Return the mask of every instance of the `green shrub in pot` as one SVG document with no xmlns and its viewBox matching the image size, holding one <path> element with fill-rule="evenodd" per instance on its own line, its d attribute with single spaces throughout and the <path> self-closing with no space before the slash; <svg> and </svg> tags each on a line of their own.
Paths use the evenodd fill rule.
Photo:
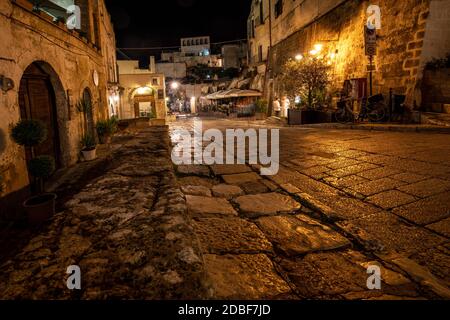
<svg viewBox="0 0 450 320">
<path fill-rule="evenodd" d="M 25 119 L 18 122 L 11 130 L 11 139 L 19 145 L 30 148 L 31 154 L 31 159 L 28 163 L 29 174 L 34 178 L 34 183 L 38 194 L 26 200 L 23 205 L 28 215 L 28 218 L 31 223 L 40 223 L 50 218 L 55 212 L 56 194 L 49 193 L 44 193 L 44 180 L 49 178 L 55 170 L 55 161 L 52 157 L 47 155 L 35 156 L 35 148 L 47 140 L 47 130 L 45 124 L 39 120 Z"/>
<path fill-rule="evenodd" d="M 96 130 L 101 144 L 103 144 L 110 143 L 113 136 L 117 131 L 118 129 L 118 121 L 116 117 L 112 117 L 111 119 L 98 121 L 96 125 Z"/>
</svg>

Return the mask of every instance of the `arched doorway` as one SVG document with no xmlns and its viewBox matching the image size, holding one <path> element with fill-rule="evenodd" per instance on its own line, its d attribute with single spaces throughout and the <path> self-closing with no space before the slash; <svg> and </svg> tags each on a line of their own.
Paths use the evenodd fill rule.
<svg viewBox="0 0 450 320">
<path fill-rule="evenodd" d="M 132 98 L 134 109 L 135 118 L 152 118 L 156 117 L 156 100 L 155 96 L 156 92 L 152 88 L 146 87 L 142 87 L 135 89 L 132 93 Z"/>
<path fill-rule="evenodd" d="M 35 156 L 46 155 L 54 157 L 57 168 L 61 168 L 60 138 L 59 134 L 55 92 L 51 82 L 50 75 L 46 73 L 40 63 L 36 62 L 30 65 L 25 71 L 20 82 L 19 95 L 19 102 L 21 119 L 34 119 L 42 121 L 47 126 L 47 140 L 35 148 Z M 30 150 L 26 150 L 27 161 L 31 160 L 31 154 Z"/>
</svg>

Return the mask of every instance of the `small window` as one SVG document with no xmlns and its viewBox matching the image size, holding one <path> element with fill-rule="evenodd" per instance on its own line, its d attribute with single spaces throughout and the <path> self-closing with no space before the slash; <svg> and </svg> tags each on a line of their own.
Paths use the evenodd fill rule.
<svg viewBox="0 0 450 320">
<path fill-rule="evenodd" d="M 259 10 L 260 8 L 259 18 L 259 22 L 260 24 L 264 24 L 264 12 L 263 1 L 261 1 L 260 3 Z"/>
<path fill-rule="evenodd" d="M 283 10 L 283 0 L 277 0 L 277 2 L 275 4 L 275 18 L 278 18 L 281 14 L 282 16 Z"/>
<path fill-rule="evenodd" d="M 158 78 L 153 78 L 152 81 L 152 85 L 159 85 L 159 83 Z"/>
</svg>

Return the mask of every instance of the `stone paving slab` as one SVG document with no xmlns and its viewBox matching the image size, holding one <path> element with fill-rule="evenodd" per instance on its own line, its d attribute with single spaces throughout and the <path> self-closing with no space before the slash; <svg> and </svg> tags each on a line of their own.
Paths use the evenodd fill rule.
<svg viewBox="0 0 450 320">
<path fill-rule="evenodd" d="M 387 212 L 384 212 L 350 221 L 343 221 L 338 223 L 338 225 L 360 242 L 369 250 L 376 252 L 394 251 L 397 250 L 406 254 L 412 255 L 418 252 L 424 252 L 444 244 L 449 241 L 445 238 L 427 230 L 409 224 L 405 221 Z"/>
<path fill-rule="evenodd" d="M 238 205 L 241 212 L 247 216 L 251 217 L 255 217 L 267 215 L 274 215 L 284 213 L 293 213 L 298 211 L 302 206 L 290 197 L 279 193 L 268 193 L 266 194 L 250 195 L 238 197 L 235 201 Z"/>
<path fill-rule="evenodd" d="M 215 165 L 211 166 L 211 168 L 212 172 L 217 176 L 224 175 L 231 175 L 236 174 L 247 173 L 252 171 L 251 168 L 246 165 Z"/>
<path fill-rule="evenodd" d="M 438 195 L 421 200 L 415 202 L 395 209 L 393 211 L 395 214 L 403 217 L 418 224 L 423 225 L 430 224 L 446 218 L 450 217 L 450 192 L 446 192 Z"/>
<path fill-rule="evenodd" d="M 181 186 L 182 185 L 190 185 L 203 186 L 209 188 L 211 188 L 216 185 L 220 184 L 220 181 L 215 179 L 203 177 L 193 176 L 186 176 L 184 177 L 179 177 L 178 180 Z"/>
<path fill-rule="evenodd" d="M 212 188 L 213 195 L 216 197 L 230 199 L 240 196 L 244 195 L 244 191 L 239 187 L 238 186 L 223 184 L 219 184 L 221 185 L 217 185 Z"/>
<path fill-rule="evenodd" d="M 440 221 L 429 225 L 426 227 L 436 232 L 449 238 L 450 238 L 450 217 Z"/>
<path fill-rule="evenodd" d="M 382 290 L 368 290 L 367 285 L 367 264 L 379 264 L 373 262 L 368 258 L 361 254 L 352 250 L 342 252 L 337 253 L 333 252 L 315 253 L 307 255 L 303 258 L 292 260 L 285 259 L 280 262 L 282 269 L 288 276 L 291 281 L 295 284 L 296 290 L 301 297 L 317 299 L 335 299 L 339 297 L 342 299 L 357 300 L 380 296 L 387 293 L 397 296 L 404 296 L 417 297 L 418 295 L 414 285 L 407 280 L 403 281 L 398 281 L 403 277 L 389 269 L 390 280 L 397 285 L 390 285 L 385 282 L 382 283 Z M 382 277 L 385 278 L 387 273 L 383 267 L 382 272 Z"/>
<path fill-rule="evenodd" d="M 258 194 L 267 193 L 271 191 L 269 187 L 264 183 L 264 180 L 259 180 L 257 181 L 252 181 L 243 183 L 239 185 L 245 192 L 247 194 L 253 195 Z"/>
<path fill-rule="evenodd" d="M 367 198 L 367 201 L 371 203 L 384 209 L 391 209 L 407 204 L 411 203 L 417 200 L 414 196 L 401 192 L 397 190 L 391 190 L 389 191 L 383 192 Z"/>
<path fill-rule="evenodd" d="M 386 191 L 394 189 L 402 186 L 406 184 L 395 179 L 386 178 L 382 178 L 377 180 L 373 180 L 369 182 L 365 182 L 361 184 L 353 186 L 349 188 L 365 196 L 369 196 L 377 194 Z"/>
<path fill-rule="evenodd" d="M 258 219 L 257 223 L 260 228 L 276 247 L 279 250 L 286 256 L 297 256 L 316 251 L 320 251 L 335 250 L 350 245 L 349 241 L 338 233 L 326 226 L 304 215 L 295 216 L 286 216 L 264 217 Z"/>
<path fill-rule="evenodd" d="M 186 199 L 189 212 L 194 215 L 214 215 L 233 216 L 237 216 L 238 214 L 231 205 L 226 199 L 196 196 L 187 195 Z"/>
<path fill-rule="evenodd" d="M 210 188 L 204 186 L 200 186 L 188 185 L 186 186 L 182 186 L 182 191 L 183 193 L 188 195 L 197 196 L 212 197 L 212 193 Z"/>
<path fill-rule="evenodd" d="M 272 245 L 267 239 L 263 233 L 254 223 L 238 218 L 204 218 L 198 219 L 194 222 L 194 228 L 200 242 L 200 245 L 204 253 L 219 254 L 244 254 L 272 252 Z"/>
<path fill-rule="evenodd" d="M 258 254 L 254 255 L 204 255 L 206 271 L 212 283 L 214 292 L 214 298 L 218 299 L 233 300 L 250 300 L 273 299 L 291 292 L 289 285 L 278 275 L 270 259 L 265 254 Z"/>
<path fill-rule="evenodd" d="M 248 182 L 252 182 L 260 180 L 261 178 L 258 174 L 253 172 L 248 172 L 250 173 L 245 173 L 229 175 L 223 175 L 222 177 L 226 184 L 238 185 L 243 184 Z"/>
<path fill-rule="evenodd" d="M 382 259 L 391 263 L 395 265 L 401 269 L 408 274 L 411 278 L 415 280 L 425 287 L 427 287 L 440 297 L 447 299 L 450 299 L 450 289 L 448 286 L 449 281 L 447 281 L 447 284 L 438 279 L 426 268 L 420 265 L 414 261 L 408 258 L 396 253 L 390 253 L 385 255 L 379 255 Z"/>
<path fill-rule="evenodd" d="M 448 276 L 450 273 L 450 244 L 447 240 L 447 242 L 443 244 L 430 249 L 426 251 L 419 251 L 409 256 L 409 260 L 410 259 L 416 262 L 422 266 L 427 268 L 431 273 L 446 284 L 450 289 L 450 279 Z"/>
<path fill-rule="evenodd" d="M 186 175 L 193 175 L 209 177 L 210 175 L 210 171 L 208 166 L 198 165 L 181 165 L 177 167 L 177 171 L 179 174 Z"/>
<path fill-rule="evenodd" d="M 360 164 L 346 167 L 341 169 L 335 170 L 328 172 L 329 175 L 332 176 L 340 178 L 356 174 L 372 169 L 378 168 L 378 166 L 373 164 L 365 163 L 364 164 Z"/>
<path fill-rule="evenodd" d="M 418 197 L 423 198 L 448 191 L 450 190 L 450 181 L 439 179 L 431 179 L 404 186 L 397 188 L 401 191 L 412 195 Z"/>
<path fill-rule="evenodd" d="M 394 175 L 399 174 L 402 172 L 401 171 L 393 167 L 389 167 L 385 166 L 358 173 L 357 175 L 364 178 L 372 180 L 376 180 L 393 176 Z"/>
</svg>

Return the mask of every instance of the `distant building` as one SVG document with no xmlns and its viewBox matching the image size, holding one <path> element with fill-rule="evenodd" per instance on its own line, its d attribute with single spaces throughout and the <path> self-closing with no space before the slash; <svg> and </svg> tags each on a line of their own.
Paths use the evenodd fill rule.
<svg viewBox="0 0 450 320">
<path fill-rule="evenodd" d="M 234 68 L 239 69 L 246 64 L 247 56 L 247 47 L 245 43 L 239 44 L 229 44 L 223 45 L 221 51 L 222 51 L 223 67 L 225 69 Z"/>
<path fill-rule="evenodd" d="M 150 69 L 139 69 L 139 61 L 118 61 L 119 77 L 120 85 L 122 89 L 121 102 L 121 107 L 119 113 L 119 119 L 152 118 L 163 121 L 166 119 L 167 111 L 166 103 L 165 78 L 164 74 L 156 73 L 153 56 L 150 60 Z"/>
<path fill-rule="evenodd" d="M 184 55 L 189 56 L 189 55 L 196 56 L 209 56 L 210 54 L 211 49 L 210 42 L 210 37 L 208 36 L 201 36 L 203 37 L 183 38 L 181 40 L 181 51 Z"/>
</svg>

